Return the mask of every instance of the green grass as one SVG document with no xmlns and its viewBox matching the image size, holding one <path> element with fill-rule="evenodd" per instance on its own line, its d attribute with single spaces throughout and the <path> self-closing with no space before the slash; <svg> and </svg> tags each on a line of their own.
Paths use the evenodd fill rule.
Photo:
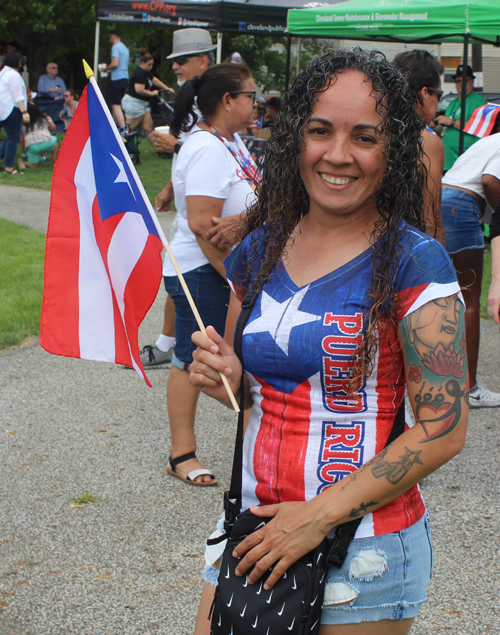
<svg viewBox="0 0 500 635">
<path fill-rule="evenodd" d="M 72 501 L 75 504 L 94 504 L 99 502 L 97 498 L 89 493 L 88 490 L 83 495 L 76 497 L 73 498 Z"/>
<path fill-rule="evenodd" d="M 152 204 L 154 205 L 154 200 L 156 196 L 163 188 L 170 178 L 171 170 L 171 160 L 165 160 L 157 158 L 155 153 L 151 146 L 146 139 L 139 144 L 141 164 L 136 167 L 137 171 Z M 53 166 L 50 158 L 45 162 L 41 162 L 37 168 L 27 168 L 24 174 L 16 176 L 10 176 L 0 171 L 0 184 L 20 186 L 45 190 L 50 191 L 52 180 Z M 17 167 L 17 158 L 21 157 L 22 153 L 19 146 L 16 158 L 16 169 Z M 61 144 L 62 135 L 60 132 L 57 136 Z"/>
<path fill-rule="evenodd" d="M 43 286 L 43 266 L 45 242 L 45 236 L 24 226 L 0 219 L 0 349 L 19 344 L 25 339 L 39 334 L 39 327 Z"/>
<path fill-rule="evenodd" d="M 0 350 L 21 343 L 30 337 L 38 336 L 43 288 L 43 273 L 45 238 L 42 234 L 23 226 L 0 219 Z M 170 179 L 171 161 L 157 158 L 150 144 L 145 140 L 139 145 L 141 162 L 136 168 L 150 199 L 154 205 L 154 198 Z M 8 176 L 0 171 L 0 184 L 20 186 L 45 190 L 50 190 L 53 170 L 52 161 L 42 162 L 38 168 L 27 169 L 24 175 L 16 176 Z M 17 156 L 21 156 L 20 149 Z"/>
</svg>

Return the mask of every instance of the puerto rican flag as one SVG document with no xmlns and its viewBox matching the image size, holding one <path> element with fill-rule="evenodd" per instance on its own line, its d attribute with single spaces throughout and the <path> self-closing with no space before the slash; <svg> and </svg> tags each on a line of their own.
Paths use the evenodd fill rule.
<svg viewBox="0 0 500 635">
<path fill-rule="evenodd" d="M 492 103 L 489 103 L 484 106 L 478 107 L 473 113 L 470 119 L 467 123 L 464 129 L 464 132 L 481 138 L 489 135 L 491 132 L 496 121 L 497 116 L 500 111 L 500 105 Z"/>
<path fill-rule="evenodd" d="M 140 361 L 138 342 L 138 328 L 156 297 L 162 275 L 161 253 L 163 246 L 142 194 L 132 173 L 133 167 L 127 160 L 124 144 L 116 137 L 94 87 L 89 83 L 82 96 L 65 138 L 54 170 L 45 256 L 45 278 L 41 325 L 41 345 L 47 352 L 65 356 L 117 363 L 132 367 L 150 385 Z"/>
</svg>

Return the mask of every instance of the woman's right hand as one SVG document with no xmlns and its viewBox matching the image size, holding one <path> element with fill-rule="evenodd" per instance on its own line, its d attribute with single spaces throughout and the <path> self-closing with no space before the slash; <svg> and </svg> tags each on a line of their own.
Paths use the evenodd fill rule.
<svg viewBox="0 0 500 635">
<path fill-rule="evenodd" d="M 192 385 L 201 390 L 209 396 L 224 402 L 230 402 L 219 373 L 223 374 L 227 377 L 229 385 L 235 395 L 239 392 L 242 372 L 242 366 L 232 347 L 225 342 L 212 326 L 207 326 L 207 336 L 198 330 L 192 336 L 192 341 L 198 347 L 193 353 L 193 361 L 190 367 L 190 380 Z"/>
</svg>

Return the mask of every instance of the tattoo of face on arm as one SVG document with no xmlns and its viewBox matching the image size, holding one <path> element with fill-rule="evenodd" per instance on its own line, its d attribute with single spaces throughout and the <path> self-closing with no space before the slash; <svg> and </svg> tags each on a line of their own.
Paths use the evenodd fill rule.
<svg viewBox="0 0 500 635">
<path fill-rule="evenodd" d="M 423 428 L 426 438 L 419 443 L 425 443 L 442 437 L 448 434 L 459 424 L 466 399 L 467 363 L 463 306 L 457 295 L 432 300 L 405 317 L 401 325 L 404 338 L 404 347 L 407 367 L 408 387 L 413 393 L 418 390 L 415 399 L 417 421 Z"/>
</svg>

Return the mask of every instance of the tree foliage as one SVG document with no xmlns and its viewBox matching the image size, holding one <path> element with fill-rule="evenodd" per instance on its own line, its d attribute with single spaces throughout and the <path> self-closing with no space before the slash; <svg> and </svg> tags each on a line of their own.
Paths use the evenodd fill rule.
<svg viewBox="0 0 500 635">
<path fill-rule="evenodd" d="M 94 55 L 95 11 L 95 0 L 2 0 L 0 15 L 0 38 L 14 42 L 17 48 L 26 56 L 30 79 L 30 87 L 35 90 L 39 76 L 45 73 L 46 64 L 50 61 L 56 61 L 59 66 L 59 74 L 69 86 L 82 90 L 86 83 L 81 62 L 83 57 L 92 64 Z M 257 83 L 265 93 L 274 90 L 282 92 L 284 88 L 286 57 L 286 38 L 278 36 L 259 36 L 235 34 L 223 34 L 222 60 L 235 51 L 239 52 L 250 68 Z M 122 32 L 122 39 L 131 52 L 131 68 L 138 62 L 140 48 L 145 48 L 155 58 L 155 74 L 171 86 L 175 86 L 176 77 L 172 69 L 172 62 L 165 58 L 171 53 L 173 29 L 150 24 L 138 24 L 101 22 L 100 62 L 110 62 L 109 30 L 118 27 Z M 326 46 L 318 40 L 304 40 L 301 55 L 301 69 L 322 51 Z M 291 76 L 292 81 L 296 72 L 296 61 L 292 55 Z M 214 44 L 217 37 L 213 34 Z"/>
<path fill-rule="evenodd" d="M 39 76 L 45 73 L 46 64 L 53 59 L 58 62 L 60 75 L 70 84 L 70 77 L 81 78 L 83 74 L 81 60 L 83 56 L 92 59 L 95 22 L 95 0 L 2 0 L 0 15 L 0 37 L 9 41 L 13 41 L 18 49 L 26 56 L 30 77 L 30 87 L 35 89 Z"/>
</svg>

